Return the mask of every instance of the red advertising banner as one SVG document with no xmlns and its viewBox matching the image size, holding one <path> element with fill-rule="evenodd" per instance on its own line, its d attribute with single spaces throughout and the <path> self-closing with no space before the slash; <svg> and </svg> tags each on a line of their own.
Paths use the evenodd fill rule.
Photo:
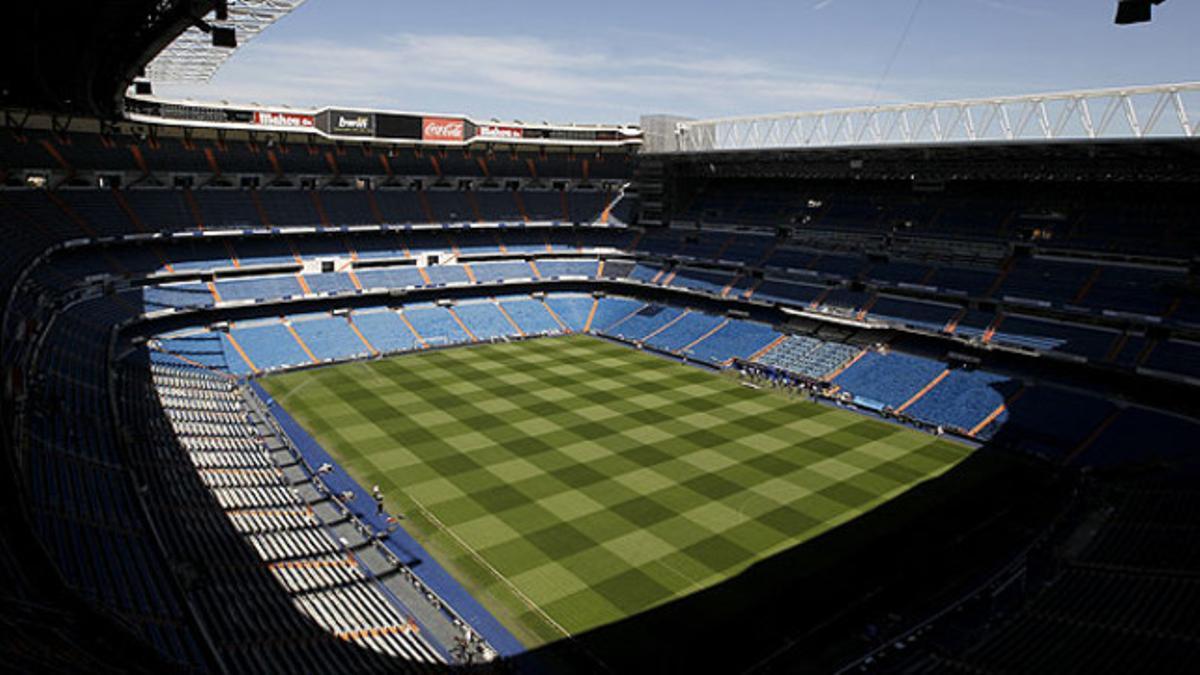
<svg viewBox="0 0 1200 675">
<path fill-rule="evenodd" d="M 489 125 L 481 125 L 477 127 L 476 136 L 480 137 L 502 139 L 517 139 L 525 137 L 523 129 L 516 127 Z"/>
<path fill-rule="evenodd" d="M 256 111 L 254 115 L 254 123 L 259 125 L 276 127 L 295 128 L 312 128 L 315 126 L 314 117 L 310 115 Z"/>
<path fill-rule="evenodd" d="M 422 139 L 426 141 L 439 141 L 460 142 L 464 141 L 465 127 L 465 121 L 461 119 L 426 117 L 423 121 Z"/>
</svg>

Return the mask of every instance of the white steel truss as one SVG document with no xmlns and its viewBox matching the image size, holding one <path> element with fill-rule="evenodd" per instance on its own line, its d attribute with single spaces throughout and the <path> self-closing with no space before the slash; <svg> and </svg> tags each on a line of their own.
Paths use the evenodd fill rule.
<svg viewBox="0 0 1200 675">
<path fill-rule="evenodd" d="M 146 67 L 146 77 L 155 82 L 207 82 L 235 50 L 230 48 L 213 47 L 211 35 L 194 26 L 189 28 L 155 57 Z M 212 13 L 204 20 L 212 26 L 234 28 L 239 47 L 247 43 L 275 22 L 301 5 L 306 0 L 228 0 L 228 20 L 216 21 Z"/>
<path fill-rule="evenodd" d="M 858 146 L 1095 139 L 1139 139 L 1155 137 L 1197 137 L 1197 119 L 1200 115 L 1200 82 L 924 103 L 885 105 L 824 111 L 681 122 L 676 125 L 676 147 L 665 150 L 689 152 L 797 148 L 826 148 Z"/>
</svg>

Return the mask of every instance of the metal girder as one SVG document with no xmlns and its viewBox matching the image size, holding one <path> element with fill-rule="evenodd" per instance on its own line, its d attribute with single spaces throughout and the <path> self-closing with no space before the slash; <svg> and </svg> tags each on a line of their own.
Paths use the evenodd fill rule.
<svg viewBox="0 0 1200 675">
<path fill-rule="evenodd" d="M 211 35 L 194 26 L 189 28 L 154 58 L 146 67 L 146 78 L 156 82 L 207 82 L 235 50 L 213 46 Z M 228 20 L 216 21 L 211 14 L 204 20 L 213 27 L 233 28 L 240 48 L 275 22 L 301 5 L 306 0 L 228 0 Z"/>
<path fill-rule="evenodd" d="M 679 122 L 676 126 L 676 151 L 686 152 L 953 143 L 1197 137 L 1193 119 L 1200 111 L 1200 82 L 1078 91 L 1045 94 L 875 106 L 824 111 Z"/>
</svg>

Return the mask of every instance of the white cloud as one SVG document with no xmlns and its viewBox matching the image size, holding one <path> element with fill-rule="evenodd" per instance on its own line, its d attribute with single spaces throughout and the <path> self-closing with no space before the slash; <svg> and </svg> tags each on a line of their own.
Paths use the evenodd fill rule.
<svg viewBox="0 0 1200 675">
<path fill-rule="evenodd" d="M 1033 6 L 1005 0 L 974 0 L 976 3 L 994 10 L 1006 12 L 1032 17 L 1044 17 L 1049 16 L 1053 13 L 1046 7 L 1041 5 Z"/>
<path fill-rule="evenodd" d="M 860 104 L 872 98 L 873 88 L 868 82 L 813 75 L 793 65 L 761 59 L 724 56 L 714 45 L 673 45 L 663 54 L 628 54 L 620 41 L 605 50 L 535 37 L 500 37 L 454 34 L 399 34 L 372 45 L 350 47 L 330 41 L 255 43 L 234 57 L 209 85 L 156 85 L 159 95 L 308 106 L 329 105 L 360 105 L 412 110 L 456 103 L 456 109 L 442 109 L 437 112 L 463 112 L 482 117 L 555 118 L 566 121 L 634 121 L 641 112 L 670 112 L 699 116 L 761 113 Z"/>
</svg>

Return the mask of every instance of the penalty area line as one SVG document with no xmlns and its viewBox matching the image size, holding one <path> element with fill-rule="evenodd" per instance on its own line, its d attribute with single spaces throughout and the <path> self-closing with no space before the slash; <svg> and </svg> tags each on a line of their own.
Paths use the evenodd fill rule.
<svg viewBox="0 0 1200 675">
<path fill-rule="evenodd" d="M 551 617 L 508 579 L 489 563 L 472 547 L 460 537 L 448 528 L 417 499 L 411 495 L 406 495 L 429 521 L 435 525 L 438 529 L 449 536 L 473 558 L 508 588 L 529 608 L 569 640 L 578 646 L 607 670 L 611 672 L 610 668 L 596 655 L 577 642 L 569 631 Z"/>
</svg>

